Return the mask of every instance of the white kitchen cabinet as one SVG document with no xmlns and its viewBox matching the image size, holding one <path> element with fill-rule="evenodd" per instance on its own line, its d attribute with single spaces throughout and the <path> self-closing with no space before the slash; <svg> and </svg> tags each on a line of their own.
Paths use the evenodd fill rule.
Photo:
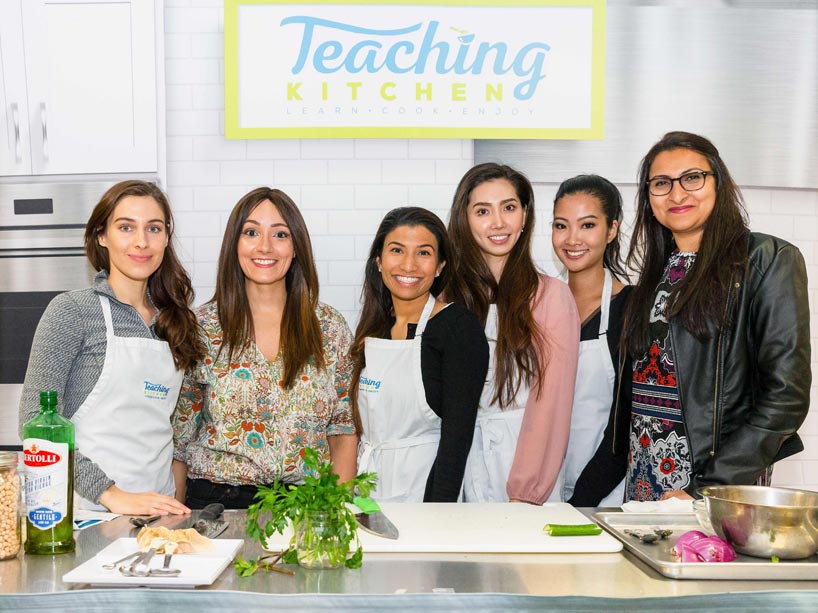
<svg viewBox="0 0 818 613">
<path fill-rule="evenodd" d="M 5 0 L 0 5 L 0 48 L 3 72 L 1 89 L 3 153 L 0 157 L 0 175 L 35 175 L 146 172 L 157 172 L 157 118 L 155 0 Z"/>
<path fill-rule="evenodd" d="M 31 162 L 28 125 L 28 111 L 23 44 L 21 5 L 18 0 L 8 2 L 4 0 L 0 5 L 0 106 L 0 170 L 0 175 L 31 174 Z"/>
</svg>

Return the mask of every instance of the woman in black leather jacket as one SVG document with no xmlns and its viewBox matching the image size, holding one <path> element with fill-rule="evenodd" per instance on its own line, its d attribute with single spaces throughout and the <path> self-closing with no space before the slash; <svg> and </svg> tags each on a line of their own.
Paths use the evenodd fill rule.
<svg viewBox="0 0 818 613">
<path fill-rule="evenodd" d="M 796 432 L 808 413 L 811 376 L 809 311 L 805 262 L 796 247 L 778 238 L 749 231 L 741 195 L 714 145 L 706 138 L 685 132 L 670 132 L 652 147 L 640 164 L 636 223 L 628 259 L 631 268 L 640 272 L 625 320 L 625 343 L 634 361 L 629 424 L 625 423 L 627 403 L 620 403 L 616 445 L 622 451 L 623 434 L 629 442 L 626 500 L 650 500 L 672 497 L 688 498 L 704 485 L 768 483 L 773 463 L 804 449 Z"/>
</svg>

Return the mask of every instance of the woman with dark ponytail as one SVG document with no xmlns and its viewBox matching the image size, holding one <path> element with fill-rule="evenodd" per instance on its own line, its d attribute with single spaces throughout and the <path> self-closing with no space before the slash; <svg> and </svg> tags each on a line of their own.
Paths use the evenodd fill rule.
<svg viewBox="0 0 818 613">
<path fill-rule="evenodd" d="M 564 181 L 559 187 L 554 202 L 552 233 L 552 245 L 557 256 L 567 270 L 569 286 L 576 302 L 581 323 L 579 360 L 571 421 L 571 430 L 564 467 L 563 499 L 577 506 L 618 506 L 623 502 L 624 488 L 625 456 L 612 453 L 614 391 L 619 388 L 615 366 L 619 361 L 619 344 L 623 315 L 631 288 L 622 264 L 619 251 L 620 226 L 622 222 L 622 199 L 618 189 L 608 180 L 597 175 L 580 175 Z"/>
<path fill-rule="evenodd" d="M 117 183 L 104 194 L 86 223 L 84 252 L 98 273 L 93 287 L 61 294 L 50 303 L 37 327 L 20 405 L 20 425 L 38 412 L 38 391 L 57 389 L 62 414 L 74 422 L 77 450 L 75 461 L 75 505 L 79 508 L 131 514 L 182 514 L 190 510 L 175 499 L 176 490 L 171 467 L 173 449 L 170 419 L 178 396 L 184 372 L 205 354 L 197 323 L 189 307 L 194 295 L 189 278 L 173 249 L 173 222 L 167 198 L 156 185 L 134 180 Z"/>
</svg>

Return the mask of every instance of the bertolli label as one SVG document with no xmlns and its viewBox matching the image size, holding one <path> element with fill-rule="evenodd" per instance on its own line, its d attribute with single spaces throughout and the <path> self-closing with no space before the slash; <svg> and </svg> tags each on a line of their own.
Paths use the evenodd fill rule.
<svg viewBox="0 0 818 613">
<path fill-rule="evenodd" d="M 67 481 L 69 477 L 69 447 L 67 443 L 57 443 L 37 438 L 30 438 L 23 441 L 23 458 L 26 469 L 26 511 L 28 519 L 34 527 L 43 530 L 51 529 L 66 517 L 69 502 L 67 498 Z"/>
</svg>

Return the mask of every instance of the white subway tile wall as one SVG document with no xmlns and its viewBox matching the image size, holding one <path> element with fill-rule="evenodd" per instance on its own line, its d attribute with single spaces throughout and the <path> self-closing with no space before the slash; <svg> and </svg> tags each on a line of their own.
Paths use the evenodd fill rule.
<svg viewBox="0 0 818 613">
<path fill-rule="evenodd" d="M 434 210 L 445 221 L 458 178 L 473 164 L 473 143 L 469 140 L 348 139 L 229 141 L 223 140 L 223 8 L 221 0 L 165 0 L 165 21 L 168 177 L 167 188 L 175 213 L 178 251 L 193 278 L 198 304 L 207 300 L 213 295 L 219 245 L 231 208 L 244 193 L 262 184 L 280 188 L 298 202 L 311 233 L 321 286 L 321 299 L 339 309 L 354 329 L 358 316 L 363 265 L 375 230 L 384 213 L 397 206 L 416 205 Z M 752 228 L 788 239 L 801 249 L 808 267 L 812 339 L 812 370 L 811 411 L 800 431 L 806 450 L 776 465 L 774 484 L 818 491 L 818 229 L 818 190 L 752 189 L 744 190 Z M 550 275 L 560 272 L 550 245 L 551 205 L 557 184 L 536 184 L 537 218 L 534 243 L 535 256 L 540 267 Z M 629 236 L 633 218 L 634 184 L 621 184 L 626 213 L 623 233 Z"/>
</svg>

